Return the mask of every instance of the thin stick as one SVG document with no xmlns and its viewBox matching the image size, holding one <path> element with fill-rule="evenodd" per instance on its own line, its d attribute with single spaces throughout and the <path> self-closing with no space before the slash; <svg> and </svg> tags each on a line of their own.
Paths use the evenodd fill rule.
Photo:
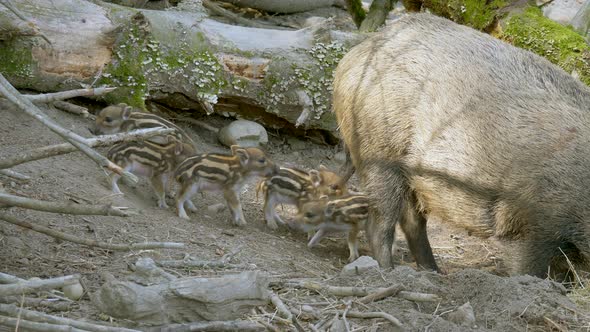
<svg viewBox="0 0 590 332">
<path fill-rule="evenodd" d="M 40 298 L 31 298 L 27 297 L 22 301 L 26 307 L 41 308 L 50 311 L 71 311 L 71 302 L 61 302 Z M 21 302 L 21 298 L 14 296 L 7 296 L 5 297 L 0 297 L 0 303 L 11 304 Z"/>
<path fill-rule="evenodd" d="M 14 318 L 3 316 L 0 315 L 0 326 L 7 326 L 16 328 L 18 326 L 22 327 L 22 329 L 28 331 L 51 332 L 88 332 L 85 330 L 79 329 L 64 325 L 56 325 L 52 324 L 42 323 L 33 322 L 25 320 L 21 320 Z"/>
<path fill-rule="evenodd" d="M 24 197 L 16 196 L 0 192 L 0 203 L 10 206 L 14 206 L 29 209 L 55 213 L 61 213 L 77 215 L 95 215 L 114 216 L 125 217 L 129 215 L 120 209 L 109 205 L 81 205 L 70 203 L 51 202 L 32 199 Z"/>
<path fill-rule="evenodd" d="M 54 132 L 76 147 L 94 161 L 101 167 L 109 170 L 123 176 L 133 183 L 138 183 L 138 178 L 129 172 L 125 171 L 115 164 L 89 147 L 84 138 L 60 126 L 41 112 L 38 107 L 34 105 L 31 101 L 23 97 L 6 79 L 0 72 L 0 94 L 2 94 L 24 112 L 38 120 Z"/>
<path fill-rule="evenodd" d="M 284 318 L 291 321 L 293 320 L 293 317 L 291 312 L 275 292 L 271 291 L 269 291 L 270 295 L 270 299 L 271 301 L 278 311 L 279 315 Z"/>
<path fill-rule="evenodd" d="M 68 99 L 76 97 L 85 96 L 100 96 L 116 90 L 118 88 L 110 87 L 103 87 L 99 88 L 78 89 L 53 93 L 30 95 L 21 95 L 24 97 L 33 102 L 39 102 L 46 103 L 54 101 Z"/>
<path fill-rule="evenodd" d="M 0 162 L 0 169 L 13 167 L 20 164 L 32 161 L 77 151 L 77 148 L 68 143 L 61 144 L 44 147 L 39 149 L 31 150 L 18 154 L 10 158 L 3 158 Z M 162 135 L 174 132 L 174 129 L 157 127 L 158 128 L 151 128 L 135 130 L 125 133 L 121 133 L 113 135 L 106 135 L 100 136 L 86 140 L 89 146 L 93 147 L 109 145 L 123 141 L 134 140 L 151 137 L 158 135 Z"/>
<path fill-rule="evenodd" d="M 404 291 L 399 291 L 397 295 L 396 294 L 397 297 L 411 301 L 418 302 L 437 302 L 441 300 L 439 296 L 435 294 L 420 293 L 416 292 Z"/>
<path fill-rule="evenodd" d="M 198 322 L 183 324 L 173 324 L 162 327 L 150 329 L 146 331 L 178 332 L 199 331 L 250 331 L 257 332 L 266 330 L 265 327 L 257 322 L 243 321 L 235 320 L 237 321 L 220 321 Z"/>
<path fill-rule="evenodd" d="M 123 328 L 113 327 L 84 322 L 71 319 L 54 316 L 26 309 L 21 310 L 14 305 L 0 304 L 0 313 L 1 313 L 7 316 L 13 316 L 13 317 L 21 312 L 21 317 L 26 320 L 37 322 L 71 326 L 72 327 L 95 332 L 137 332 L 138 330 Z"/>
<path fill-rule="evenodd" d="M 394 296 L 398 293 L 404 288 L 401 284 L 396 284 L 389 287 L 370 294 L 364 297 L 359 299 L 358 302 L 365 304 L 367 304 L 371 302 L 377 301 L 387 297 Z"/>
<path fill-rule="evenodd" d="M 0 219 L 19 226 L 30 229 L 43 234 L 66 241 L 88 246 L 93 247 L 116 251 L 123 251 L 140 250 L 161 248 L 164 249 L 182 249 L 185 247 L 184 243 L 166 242 L 150 242 L 126 244 L 114 244 L 79 238 L 75 236 L 50 229 L 46 227 L 19 220 L 10 215 L 4 213 L 0 213 Z"/>
<path fill-rule="evenodd" d="M 0 272 L 0 284 L 8 284 L 20 282 L 25 280 L 12 275 Z"/>
<path fill-rule="evenodd" d="M 191 259 L 189 260 L 169 260 L 157 261 L 156 264 L 162 267 L 173 268 L 185 268 L 189 267 L 202 268 L 250 268 L 250 265 L 244 264 L 234 264 L 226 263 L 222 261 L 215 261 L 195 260 Z"/>
<path fill-rule="evenodd" d="M 179 121 L 195 125 L 212 132 L 214 133 L 218 133 L 220 129 L 201 121 L 187 117 L 176 117 L 175 119 Z"/>
<path fill-rule="evenodd" d="M 0 174 L 19 180 L 24 181 L 28 181 L 31 179 L 30 177 L 12 170 L 8 169 L 0 169 Z"/>
<path fill-rule="evenodd" d="M 556 329 L 561 332 L 566 332 L 569 330 L 549 318 L 545 316 L 543 318 L 546 323 Z"/>
<path fill-rule="evenodd" d="M 67 285 L 71 285 L 79 282 L 80 275 L 71 275 L 67 276 L 42 280 L 35 280 L 19 281 L 18 283 L 14 283 L 5 285 L 0 285 L 0 296 L 4 296 L 24 294 L 53 289 L 62 287 Z"/>
<path fill-rule="evenodd" d="M 90 115 L 87 108 L 67 102 L 59 100 L 53 102 L 53 105 L 57 108 L 67 112 L 75 114 L 80 115 L 84 118 L 86 118 Z"/>
<path fill-rule="evenodd" d="M 387 320 L 392 323 L 395 327 L 401 328 L 403 325 L 398 319 L 391 315 L 383 312 L 364 312 L 352 311 L 348 311 L 347 316 L 351 318 L 360 318 L 367 319 L 378 318 L 382 318 Z M 326 313 L 335 313 L 335 311 L 330 311 Z"/>
</svg>

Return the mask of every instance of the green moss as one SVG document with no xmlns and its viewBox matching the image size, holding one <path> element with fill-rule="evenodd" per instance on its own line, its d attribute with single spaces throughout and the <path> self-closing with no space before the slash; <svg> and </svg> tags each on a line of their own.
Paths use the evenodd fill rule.
<svg viewBox="0 0 590 332">
<path fill-rule="evenodd" d="M 144 74 L 143 65 L 147 57 L 145 45 L 146 41 L 137 27 L 131 26 L 126 29 L 113 47 L 113 60 L 106 67 L 98 83 L 119 88 L 115 91 L 105 96 L 105 101 L 109 103 L 115 103 L 124 102 L 129 105 L 145 109 L 144 98 L 147 92 L 147 80 Z"/>
<path fill-rule="evenodd" d="M 25 82 L 32 77 L 37 65 L 33 59 L 30 45 L 21 39 L 15 39 L 7 41 L 0 41 L 0 71 L 10 82 L 19 81 Z"/>
<path fill-rule="evenodd" d="M 505 0 L 425 0 L 422 6 L 429 9 L 433 13 L 450 19 L 458 23 L 469 26 L 478 30 L 487 31 L 493 28 L 498 18 L 498 10 L 508 4 Z"/>
<path fill-rule="evenodd" d="M 500 37 L 514 45 L 531 51 L 546 58 L 566 71 L 570 73 L 574 71 L 578 73 L 580 78 L 585 84 L 590 85 L 590 48 L 582 36 L 577 33 L 570 27 L 563 26 L 543 16 L 541 10 L 536 7 L 528 7 L 520 14 L 512 16 L 508 21 L 505 28 Z"/>
<path fill-rule="evenodd" d="M 114 47 L 113 61 L 106 67 L 99 83 L 107 85 L 122 87 L 107 96 L 106 101 L 110 103 L 124 102 L 131 105 L 145 109 L 144 99 L 149 96 L 150 85 L 159 86 L 165 85 L 180 86 L 189 94 L 195 92 L 195 99 L 204 99 L 213 104 L 217 103 L 217 96 L 227 84 L 221 65 L 211 50 L 205 48 L 202 43 L 198 43 L 191 47 L 187 42 L 181 42 L 178 48 L 167 48 L 163 46 L 149 33 L 149 29 L 132 26 L 124 31 Z M 136 21 L 142 21 L 142 17 L 136 16 Z M 199 40 L 206 37 L 196 35 Z M 142 24 L 148 24 L 144 19 Z"/>
</svg>

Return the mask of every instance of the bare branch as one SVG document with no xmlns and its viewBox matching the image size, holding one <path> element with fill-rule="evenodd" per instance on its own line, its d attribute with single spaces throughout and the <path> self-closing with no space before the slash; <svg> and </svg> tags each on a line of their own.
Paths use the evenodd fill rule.
<svg viewBox="0 0 590 332">
<path fill-rule="evenodd" d="M 57 108 L 67 112 L 79 115 L 85 118 L 89 117 L 90 115 L 87 108 L 80 106 L 67 102 L 59 100 L 53 102 L 53 105 Z"/>
<path fill-rule="evenodd" d="M 133 183 L 138 183 L 138 178 L 129 172 L 124 171 L 118 166 L 89 147 L 86 142 L 86 139 L 70 131 L 63 128 L 45 115 L 31 101 L 23 97 L 6 79 L 0 72 L 0 93 L 12 102 L 24 112 L 38 120 L 54 132 L 79 149 L 100 166 L 118 174 L 126 178 Z"/>
<path fill-rule="evenodd" d="M 18 327 L 24 330 L 28 331 L 51 332 L 87 332 L 87 331 L 63 325 L 56 325 L 52 324 L 42 323 L 33 322 L 21 319 L 13 318 L 0 315 L 0 326 Z"/>
<path fill-rule="evenodd" d="M 45 147 L 20 153 L 10 158 L 0 159 L 0 169 L 9 168 L 23 163 L 77 151 L 79 150 L 77 148 L 68 143 L 64 143 Z M 100 136 L 86 140 L 89 146 L 93 147 L 109 145 L 123 141 L 133 140 L 171 133 L 175 130 L 174 129 L 157 127 L 158 128 L 151 128 L 135 130 L 130 132 L 111 135 L 106 135 Z"/>
<path fill-rule="evenodd" d="M 380 290 L 376 292 L 370 294 L 358 300 L 358 302 L 365 304 L 379 300 L 387 297 L 394 296 L 398 293 L 404 288 L 403 286 L 399 284 L 395 284 L 395 285 Z"/>
<path fill-rule="evenodd" d="M 23 298 L 19 296 L 7 296 L 5 297 L 0 297 L 0 303 L 10 304 L 22 302 L 25 307 L 42 308 L 46 311 L 70 311 L 72 308 L 72 303 L 74 302 L 55 301 L 51 299 L 41 298 L 31 298 L 27 297 Z"/>
<path fill-rule="evenodd" d="M 420 293 L 407 291 L 400 291 L 396 296 L 403 299 L 416 302 L 437 302 L 441 300 L 439 296 L 435 294 Z"/>
<path fill-rule="evenodd" d="M 37 102 L 46 103 L 54 101 L 68 99 L 76 97 L 85 96 L 100 96 L 116 90 L 118 88 L 108 87 L 103 87 L 99 88 L 78 89 L 53 93 L 30 95 L 21 95 L 24 97 L 33 102 Z"/>
<path fill-rule="evenodd" d="M 51 202 L 32 199 L 24 197 L 16 196 L 0 192 L 0 203 L 3 203 L 9 206 L 14 206 L 29 209 L 55 213 L 61 213 L 77 215 L 95 215 L 114 216 L 125 217 L 129 215 L 118 208 L 107 205 L 80 205 L 72 203 L 67 203 Z"/>
<path fill-rule="evenodd" d="M 163 249 L 180 249 L 184 248 L 184 243 L 166 242 L 150 242 L 126 244 L 114 244 L 79 238 L 75 236 L 50 229 L 46 227 L 19 220 L 10 215 L 4 213 L 0 213 L 0 219 L 19 226 L 30 229 L 43 234 L 66 241 L 88 246 L 93 247 L 116 251 L 125 251 L 138 250 L 162 248 Z"/>
<path fill-rule="evenodd" d="M 12 275 L 0 272 L 0 284 L 8 284 L 20 282 L 25 280 Z"/>
<path fill-rule="evenodd" d="M 163 267 L 174 268 L 185 268 L 189 267 L 204 268 L 251 268 L 251 265 L 243 264 L 234 264 L 228 263 L 221 261 L 210 261 L 191 259 L 187 259 L 185 260 L 171 260 L 157 261 L 156 264 Z"/>
<path fill-rule="evenodd" d="M 382 318 L 387 320 L 392 323 L 392 324 L 398 328 L 401 328 L 403 325 L 398 319 L 391 315 L 384 312 L 364 312 L 352 311 L 348 311 L 347 316 L 351 318 L 362 318 L 367 319 L 378 318 Z M 336 313 L 336 311 L 330 311 L 326 313 Z"/>
<path fill-rule="evenodd" d="M 18 295 L 53 289 L 62 287 L 67 285 L 71 285 L 79 282 L 79 275 L 71 275 L 67 276 L 42 280 L 27 280 L 9 284 L 5 285 L 0 285 L 0 296 Z"/>
<path fill-rule="evenodd" d="M 155 329 L 149 329 L 149 331 L 176 332 L 201 331 L 238 331 L 257 332 L 267 330 L 264 326 L 256 322 L 244 321 L 211 321 L 209 322 L 199 322 L 184 324 L 174 324 Z"/>
<path fill-rule="evenodd" d="M 22 310 L 14 305 L 0 304 L 0 313 L 4 314 L 4 315 L 13 317 L 19 315 L 20 310 L 20 315 L 23 319 L 36 322 L 63 325 L 94 332 L 135 332 L 139 331 L 125 328 L 113 327 L 84 322 L 71 319 L 54 316 L 30 310 L 22 309 Z"/>
<path fill-rule="evenodd" d="M 18 180 L 24 181 L 28 181 L 31 179 L 30 177 L 12 170 L 4 169 L 0 169 L 0 174 L 6 176 L 11 177 Z"/>
</svg>

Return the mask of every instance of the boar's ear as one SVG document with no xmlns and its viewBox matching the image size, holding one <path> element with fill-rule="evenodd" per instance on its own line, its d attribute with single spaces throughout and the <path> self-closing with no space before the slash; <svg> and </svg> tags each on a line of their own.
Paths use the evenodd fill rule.
<svg viewBox="0 0 590 332">
<path fill-rule="evenodd" d="M 237 147 L 238 148 L 233 148 L 235 146 L 232 146 L 232 151 L 234 155 L 238 157 L 240 161 L 240 164 L 243 166 L 247 164 L 250 157 L 246 149 Z"/>
<path fill-rule="evenodd" d="M 313 169 L 309 171 L 310 178 L 312 183 L 312 186 L 315 188 L 319 187 L 322 181 L 321 175 L 320 172 L 314 169 Z"/>
<path fill-rule="evenodd" d="M 122 116 L 123 120 L 128 120 L 132 112 L 133 108 L 132 106 L 128 106 L 126 105 L 123 109 Z"/>
</svg>

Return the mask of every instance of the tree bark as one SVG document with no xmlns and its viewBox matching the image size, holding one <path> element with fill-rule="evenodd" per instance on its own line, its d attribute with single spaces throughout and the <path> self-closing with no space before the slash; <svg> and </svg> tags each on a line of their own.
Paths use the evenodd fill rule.
<svg viewBox="0 0 590 332">
<path fill-rule="evenodd" d="M 51 40 L 52 45 L 34 43 L 32 36 L 0 41 L 0 60 L 0 70 L 15 87 L 49 91 L 110 86 L 120 88 L 101 98 L 108 102 L 123 102 L 143 108 L 145 100 L 152 100 L 174 108 L 202 110 L 201 102 L 213 104 L 215 112 L 226 116 L 239 115 L 247 119 L 254 119 L 274 128 L 293 127 L 304 110 L 310 113 L 301 127 L 305 129 L 317 129 L 335 132 L 336 124 L 331 112 L 331 90 L 333 70 L 348 48 L 363 40 L 365 35 L 333 30 L 331 21 L 303 29 L 291 31 L 234 26 L 209 19 L 203 11 L 191 11 L 181 8 L 164 11 L 133 9 L 107 3 L 81 0 L 23 0 L 14 3 L 27 17 L 33 17 L 41 32 Z M 0 22 L 14 16 L 0 15 Z M 6 9 L 0 6 L 0 14 L 6 13 Z"/>
</svg>

